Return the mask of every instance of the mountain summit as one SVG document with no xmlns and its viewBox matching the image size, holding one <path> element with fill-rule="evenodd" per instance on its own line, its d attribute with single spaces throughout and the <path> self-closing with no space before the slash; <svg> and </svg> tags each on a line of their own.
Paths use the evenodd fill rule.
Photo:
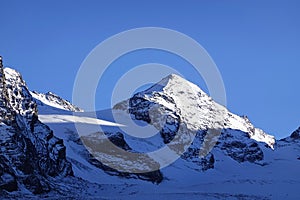
<svg viewBox="0 0 300 200">
<path fill-rule="evenodd" d="M 146 114 L 153 105 L 158 105 L 163 108 L 164 112 L 163 116 L 171 112 L 176 116 L 180 117 L 180 121 L 185 123 L 188 129 L 193 130 L 222 129 L 226 129 L 239 130 L 247 133 L 249 137 L 259 142 L 263 142 L 272 148 L 273 148 L 275 141 L 274 137 L 257 128 L 251 123 L 247 117 L 240 117 L 230 112 L 223 106 L 217 103 L 196 85 L 175 74 L 171 74 L 163 79 L 159 82 L 148 89 L 142 92 L 136 94 L 131 98 L 114 106 L 114 109 L 127 109 L 131 114 L 135 115 L 136 119 L 141 119 L 145 121 L 150 122 L 151 115 Z M 152 119 L 152 124 L 155 124 L 157 119 Z M 141 116 L 146 116 L 146 118 L 141 118 Z"/>
</svg>

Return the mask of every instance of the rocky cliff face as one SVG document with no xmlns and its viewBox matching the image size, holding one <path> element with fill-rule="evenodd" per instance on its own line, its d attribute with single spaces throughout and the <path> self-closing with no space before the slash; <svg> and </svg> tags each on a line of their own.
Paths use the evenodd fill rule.
<svg viewBox="0 0 300 200">
<path fill-rule="evenodd" d="M 300 139 L 300 126 L 298 129 L 293 132 L 290 136 L 290 138 L 297 140 L 295 139 Z"/>
<path fill-rule="evenodd" d="M 99 145 L 106 146 L 106 141 L 100 139 L 102 134 L 96 133 L 86 136 L 81 137 L 81 141 L 88 147 L 90 147 L 90 152 L 93 152 L 93 155 L 86 151 L 81 152 L 87 160 L 93 165 L 104 171 L 106 173 L 110 175 L 115 176 L 131 179 L 139 179 L 157 184 L 161 183 L 164 177 L 160 170 L 153 171 L 144 173 L 132 173 L 119 171 L 113 168 L 109 167 L 119 163 L 126 162 L 125 158 L 123 161 L 122 157 L 116 160 L 109 157 L 110 165 L 108 166 L 99 161 L 101 160 L 95 158 L 95 152 L 98 153 L 104 149 L 100 148 L 100 151 L 96 151 L 98 147 L 99 149 Z M 103 134 L 105 134 L 112 143 L 118 147 L 126 151 L 130 151 L 132 150 L 125 140 L 123 134 L 119 132 L 111 133 L 107 132 Z M 144 164 L 152 162 L 153 165 L 158 164 L 153 161 L 149 157 L 141 156 L 139 160 L 140 164 Z M 132 161 L 131 165 L 135 167 L 138 163 Z M 107 154 L 114 154 L 114 152 L 110 152 Z M 125 157 L 127 155 L 122 155 Z"/>
<path fill-rule="evenodd" d="M 9 124 L 11 123 L 14 117 L 13 114 L 15 113 L 11 112 L 9 101 L 8 93 L 6 87 L 6 83 L 3 66 L 2 62 L 2 58 L 0 55 L 0 96 L 1 94 L 0 103 L 0 112 L 1 122 L 3 122 Z"/>
<path fill-rule="evenodd" d="M 47 126 L 38 120 L 37 107 L 24 81 L 19 73 L 14 70 L 8 68 L 4 69 L 1 61 L 0 70 L 0 110 L 1 114 L 0 121 L 0 141 L 1 145 L 0 154 L 0 190 L 12 191 L 25 189 L 33 193 L 42 193 L 51 190 L 51 186 L 48 180 L 50 178 L 61 178 L 72 174 L 71 164 L 66 159 L 66 150 L 62 140 L 54 136 L 53 131 Z"/>
</svg>

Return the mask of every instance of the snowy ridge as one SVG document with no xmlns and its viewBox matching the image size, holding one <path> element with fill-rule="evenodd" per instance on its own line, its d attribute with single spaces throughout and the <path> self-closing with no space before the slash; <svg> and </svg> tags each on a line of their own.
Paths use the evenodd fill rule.
<svg viewBox="0 0 300 200">
<path fill-rule="evenodd" d="M 72 104 L 68 101 L 51 92 L 48 92 L 45 94 L 34 91 L 33 91 L 31 92 L 30 92 L 33 98 L 36 99 L 36 103 L 39 104 L 43 103 L 52 107 L 58 108 L 64 110 L 66 110 L 74 112 L 82 112 L 84 111 L 80 108 Z"/>
</svg>

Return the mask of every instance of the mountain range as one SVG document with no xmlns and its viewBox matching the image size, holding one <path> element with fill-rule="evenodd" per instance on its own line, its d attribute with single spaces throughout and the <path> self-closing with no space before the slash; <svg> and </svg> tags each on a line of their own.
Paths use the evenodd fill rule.
<svg viewBox="0 0 300 200">
<path fill-rule="evenodd" d="M 79 199 L 93 198 L 98 199 L 164 199 L 168 198 L 177 199 L 187 198 L 196 199 L 299 199 L 300 176 L 298 171 L 300 166 L 300 128 L 287 137 L 279 140 L 273 136 L 254 126 L 246 116 L 239 116 L 232 113 L 223 106 L 217 103 L 196 85 L 175 74 L 169 75 L 145 91 L 139 92 L 110 109 L 98 111 L 96 113 L 86 112 L 55 94 L 50 92 L 44 94 L 29 90 L 20 73 L 10 68 L 4 68 L 0 59 L 0 179 L 0 198 L 47 198 L 58 199 L 64 197 Z"/>
</svg>

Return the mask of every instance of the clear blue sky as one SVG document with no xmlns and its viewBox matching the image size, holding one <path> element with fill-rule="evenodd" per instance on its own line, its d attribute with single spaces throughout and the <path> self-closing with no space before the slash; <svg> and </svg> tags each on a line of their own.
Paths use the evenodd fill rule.
<svg viewBox="0 0 300 200">
<path fill-rule="evenodd" d="M 189 1 L 178 3 L 173 1 L 122 1 L 28 1 L 0 0 L 0 53 L 4 58 L 4 64 L 20 71 L 31 89 L 43 92 L 52 91 L 67 99 L 71 100 L 74 78 L 81 63 L 87 55 L 96 45 L 110 36 L 128 29 L 149 26 L 155 26 L 173 29 L 186 34 L 198 41 L 209 53 L 217 65 L 223 77 L 227 93 L 228 108 L 235 113 L 242 115 L 247 115 L 254 124 L 279 138 L 286 136 L 300 125 L 299 85 L 300 65 L 300 1 Z M 145 55 L 136 55 L 139 64 L 148 62 Z M 98 108 L 104 108 L 108 105 L 99 101 Z M 169 65 L 176 61 L 165 60 Z M 163 56 L 158 56 L 157 61 L 162 61 Z M 101 99 L 101 94 L 97 94 L 97 99 Z"/>
</svg>

